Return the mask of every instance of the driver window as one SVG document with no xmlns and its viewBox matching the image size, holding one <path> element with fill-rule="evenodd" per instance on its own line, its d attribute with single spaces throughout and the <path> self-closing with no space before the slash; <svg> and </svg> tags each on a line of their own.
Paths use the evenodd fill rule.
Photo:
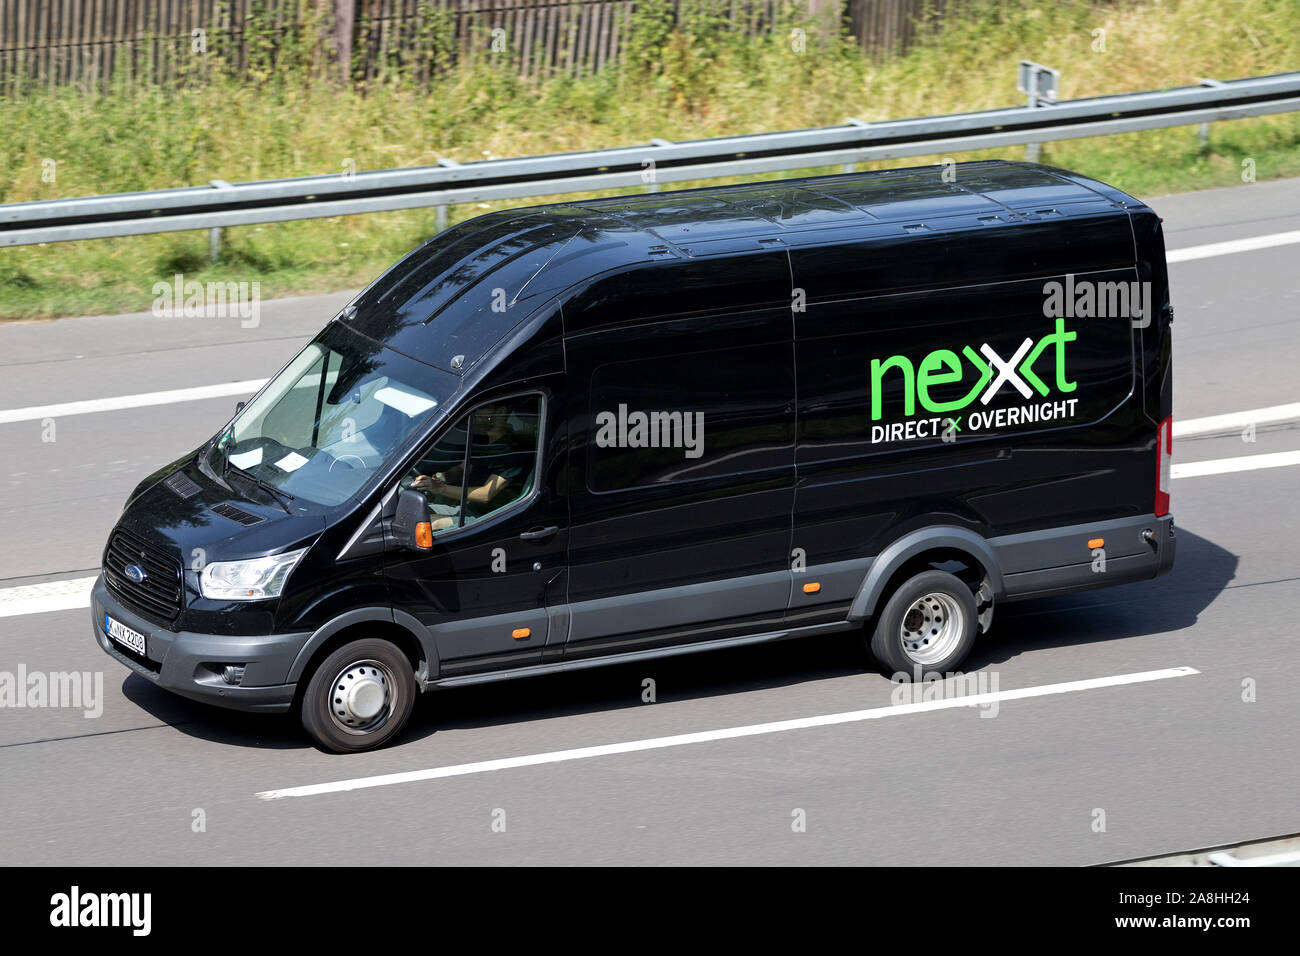
<svg viewBox="0 0 1300 956">
<path fill-rule="evenodd" d="M 413 488 L 425 495 L 435 533 L 472 523 L 497 512 L 530 494 L 535 482 L 541 408 L 540 396 L 529 394 L 483 405 L 456 422 L 421 458 L 402 482 L 402 488 Z"/>
</svg>

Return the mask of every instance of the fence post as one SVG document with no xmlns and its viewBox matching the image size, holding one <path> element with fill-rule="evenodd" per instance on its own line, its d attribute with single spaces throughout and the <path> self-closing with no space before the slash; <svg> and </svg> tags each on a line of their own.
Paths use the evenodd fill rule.
<svg viewBox="0 0 1300 956">
<path fill-rule="evenodd" d="M 340 82 L 345 84 L 349 83 L 354 41 L 356 0 L 332 0 L 333 17 L 332 32 Z"/>
</svg>

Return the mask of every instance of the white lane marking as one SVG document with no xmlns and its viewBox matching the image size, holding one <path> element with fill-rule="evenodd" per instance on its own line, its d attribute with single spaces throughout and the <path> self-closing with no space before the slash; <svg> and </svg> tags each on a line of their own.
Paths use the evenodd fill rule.
<svg viewBox="0 0 1300 956">
<path fill-rule="evenodd" d="M 1172 478 L 1195 477 L 1288 466 L 1300 465 L 1300 451 L 1259 454 L 1179 464 L 1172 463 Z"/>
<path fill-rule="evenodd" d="M 157 405 L 233 396 L 250 396 L 265 384 L 266 379 L 259 379 L 129 395 L 4 410 L 0 410 L 0 424 Z"/>
<path fill-rule="evenodd" d="M 1207 855 L 1207 860 L 1216 866 L 1227 867 L 1256 867 L 1289 866 L 1300 864 L 1300 851 L 1289 852 L 1257 857 L 1238 857 L 1226 852 L 1215 852 Z"/>
<path fill-rule="evenodd" d="M 0 589 L 0 617 L 6 617 L 86 608 L 90 606 L 91 589 L 96 578 L 92 577 L 71 579 Z"/>
<path fill-rule="evenodd" d="M 1273 424 L 1300 418 L 1300 402 L 1297 402 L 1180 421 L 1175 417 L 1173 432 L 1174 438 L 1187 437 L 1240 430 L 1251 424 L 1260 425 Z"/>
<path fill-rule="evenodd" d="M 1168 263 L 1178 263 L 1225 255 L 1252 251 L 1284 245 L 1300 243 L 1300 230 L 1291 231 L 1220 242 L 1206 244 L 1168 251 L 1166 257 Z"/>
<path fill-rule="evenodd" d="M 1165 669 L 929 701 L 670 736 L 492 760 L 259 792 L 255 796 L 264 800 L 309 796 L 585 759 L 841 724 L 962 707 L 972 707 L 986 704 L 1190 676 L 1200 673 L 1190 666 Z"/>
</svg>

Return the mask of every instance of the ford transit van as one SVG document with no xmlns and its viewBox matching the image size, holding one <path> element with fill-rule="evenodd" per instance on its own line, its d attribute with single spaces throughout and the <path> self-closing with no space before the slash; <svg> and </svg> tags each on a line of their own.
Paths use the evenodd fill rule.
<svg viewBox="0 0 1300 956">
<path fill-rule="evenodd" d="M 138 485 L 108 539 L 92 600 L 93 633 L 103 650 L 146 680 L 196 700 L 249 711 L 296 711 L 310 737 L 331 752 L 365 751 L 394 739 L 422 691 L 807 635 L 857 630 L 885 673 L 909 680 L 956 671 L 1005 602 L 1152 578 L 1171 569 L 1175 544 L 1170 502 L 1172 320 L 1160 219 L 1148 206 L 1107 185 L 1057 168 L 993 161 L 657 193 L 498 211 L 454 226 L 413 251 L 361 293 L 204 444 Z"/>
</svg>

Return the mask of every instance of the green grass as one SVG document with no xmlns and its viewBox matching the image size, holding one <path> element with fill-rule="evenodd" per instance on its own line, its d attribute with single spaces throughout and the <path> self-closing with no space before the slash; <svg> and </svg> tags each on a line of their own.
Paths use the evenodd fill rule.
<svg viewBox="0 0 1300 956">
<path fill-rule="evenodd" d="M 877 120 L 1005 106 L 1018 102 L 1013 66 L 1024 57 L 1060 68 L 1063 99 L 1300 69 L 1300 4 L 1292 0 L 1152 0 L 1144 3 L 1054 3 L 1036 11 L 1028 0 L 986 0 L 966 5 L 907 54 L 871 61 L 852 41 L 793 12 L 764 36 L 746 39 L 727 30 L 707 3 L 676 32 L 665 29 L 659 0 L 643 2 L 623 68 L 585 77 L 527 81 L 489 59 L 453 69 L 427 89 L 397 72 L 364 89 L 342 90 L 291 64 L 273 64 L 252 80 L 220 76 L 174 88 L 123 85 L 102 96 L 73 89 L 32 91 L 0 102 L 0 203 L 314 174 L 430 164 L 440 156 L 461 160 L 575 150 L 832 124 L 849 116 Z M 148 310 L 153 282 L 183 271 L 188 279 L 261 282 L 261 297 L 358 288 L 435 230 L 432 209 L 226 229 L 222 262 L 207 262 L 207 230 L 0 250 L 0 319 Z M 1258 180 L 1300 174 L 1300 114 L 1216 123 L 1205 146 L 1190 127 L 1046 144 L 1041 161 L 1080 170 L 1140 196 L 1242 183 L 1242 159 L 1253 159 Z M 992 157 L 1023 158 L 1023 146 L 863 165 L 859 169 Z M 453 222 L 506 204 L 453 207 Z M 800 24 L 808 33 L 805 53 L 791 50 L 790 29 Z M 1093 50 L 1098 29 L 1105 29 L 1106 52 Z M 55 182 L 43 181 L 48 159 L 55 161 Z M 569 198 L 559 196 L 511 203 L 515 205 Z"/>
</svg>

